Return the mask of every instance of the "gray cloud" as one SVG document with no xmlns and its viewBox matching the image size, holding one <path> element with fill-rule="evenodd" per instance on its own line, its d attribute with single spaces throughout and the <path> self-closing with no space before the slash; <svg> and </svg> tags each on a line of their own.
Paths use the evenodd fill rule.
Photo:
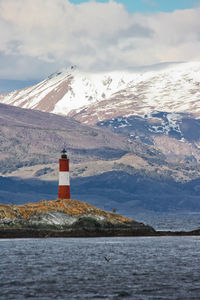
<svg viewBox="0 0 200 300">
<path fill-rule="evenodd" d="M 136 24 L 131 25 L 128 27 L 124 29 L 123 28 L 117 32 L 117 36 L 121 39 L 122 38 L 135 38 L 133 37 L 141 38 L 145 38 L 152 37 L 152 36 L 154 33 L 155 32 L 151 29 L 140 24 L 134 23 Z"/>
<path fill-rule="evenodd" d="M 75 64 L 86 70 L 106 70 L 121 69 L 161 63 L 169 61 L 173 62 L 180 61 L 200 60 L 200 35 L 199 31 L 200 25 L 200 8 L 176 11 L 171 13 L 141 14 L 128 13 L 122 5 L 113 1 L 106 3 L 89 2 L 78 5 L 73 5 L 67 0 L 0 0 L 0 62 L 5 61 L 1 65 L 0 78 L 20 78 L 25 79 L 40 78 L 60 68 L 71 64 Z"/>
<path fill-rule="evenodd" d="M 7 51 L 7 55 L 8 53 L 16 55 L 20 55 L 20 47 L 22 46 L 22 42 L 17 40 L 12 40 L 8 41 L 6 45 L 7 46 L 6 53 Z"/>
</svg>

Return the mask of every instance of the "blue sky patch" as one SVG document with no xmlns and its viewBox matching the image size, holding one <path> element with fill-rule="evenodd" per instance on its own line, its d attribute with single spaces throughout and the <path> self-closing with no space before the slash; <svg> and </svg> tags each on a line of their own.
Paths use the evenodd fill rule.
<svg viewBox="0 0 200 300">
<path fill-rule="evenodd" d="M 196 6 L 200 6 L 200 0 L 116 0 L 114 1 L 123 4 L 129 12 L 157 12 L 155 11 L 170 12 L 176 10 L 181 10 L 195 7 Z M 70 2 L 74 4 L 78 4 L 86 2 L 88 2 L 91 0 L 70 0 Z M 110 1 L 108 0 L 96 0 L 96 2 L 104 3 L 108 3 Z"/>
</svg>

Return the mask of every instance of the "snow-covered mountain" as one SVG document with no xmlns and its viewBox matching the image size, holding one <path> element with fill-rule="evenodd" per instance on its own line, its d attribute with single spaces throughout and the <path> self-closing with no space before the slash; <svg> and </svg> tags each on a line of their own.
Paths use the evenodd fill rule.
<svg viewBox="0 0 200 300">
<path fill-rule="evenodd" d="M 192 62 L 172 65 L 162 70 L 157 71 L 137 72 L 123 72 L 97 73 L 86 73 L 82 72 L 75 67 L 64 69 L 50 76 L 45 80 L 34 86 L 0 96 L 0 102 L 16 106 L 44 111 L 62 115 L 72 116 L 84 123 L 94 124 L 100 121 L 107 120 L 121 116 L 133 116 L 148 117 L 154 112 L 188 113 L 193 115 L 193 118 L 200 118 L 200 62 Z M 176 119 L 179 116 L 175 115 Z"/>
</svg>

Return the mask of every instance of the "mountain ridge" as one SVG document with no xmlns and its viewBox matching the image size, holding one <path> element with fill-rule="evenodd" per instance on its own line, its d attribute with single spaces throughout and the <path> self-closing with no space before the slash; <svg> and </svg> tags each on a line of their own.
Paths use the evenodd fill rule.
<svg viewBox="0 0 200 300">
<path fill-rule="evenodd" d="M 145 117 L 155 111 L 186 113 L 192 114 L 194 118 L 200 118 L 200 105 L 197 100 L 200 98 L 200 62 L 194 62 L 190 63 L 184 63 L 168 67 L 167 69 L 155 71 L 149 71 L 141 73 L 122 72 L 98 73 L 85 73 L 80 71 L 76 68 L 70 68 L 62 70 L 50 76 L 45 80 L 32 87 L 27 88 L 5 95 L 0 95 L 0 102 L 26 108 L 35 109 L 67 116 L 72 116 L 78 120 L 87 124 L 94 124 L 100 121 L 120 116 L 128 116 L 132 115 Z"/>
</svg>

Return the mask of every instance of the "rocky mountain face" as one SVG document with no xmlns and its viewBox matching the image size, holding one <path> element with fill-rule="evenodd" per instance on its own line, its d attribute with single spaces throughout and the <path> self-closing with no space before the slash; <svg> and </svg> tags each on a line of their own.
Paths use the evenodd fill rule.
<svg viewBox="0 0 200 300">
<path fill-rule="evenodd" d="M 173 162 L 192 162 L 196 164 L 200 158 L 199 154 L 200 144 L 200 120 L 192 118 L 191 115 L 182 113 L 155 112 L 144 118 L 138 116 L 122 117 L 114 118 L 97 123 L 98 126 L 108 128 L 113 132 L 126 135 L 133 141 L 139 141 L 145 144 L 152 145 L 164 154 L 168 161 Z"/>
</svg>

